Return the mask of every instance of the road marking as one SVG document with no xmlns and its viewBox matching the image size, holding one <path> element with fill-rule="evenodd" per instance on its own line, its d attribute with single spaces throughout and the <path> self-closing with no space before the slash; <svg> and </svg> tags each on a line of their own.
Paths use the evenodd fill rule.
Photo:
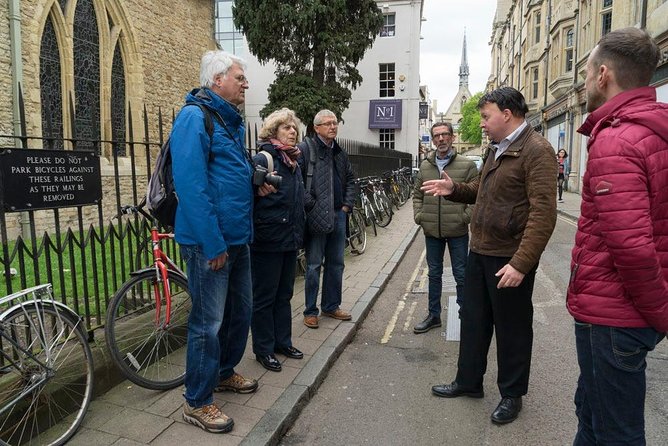
<svg viewBox="0 0 668 446">
<path fill-rule="evenodd" d="M 577 222 L 575 222 L 570 219 L 558 215 L 557 218 L 562 221 L 572 226 L 577 227 Z"/>
<path fill-rule="evenodd" d="M 422 263 L 426 255 L 426 250 L 423 250 L 416 266 L 409 280 L 406 285 L 405 290 L 406 290 L 402 297 L 398 302 L 394 313 L 387 325 L 383 336 L 380 342 L 382 344 L 386 344 L 392 336 L 392 332 L 393 332 L 400 315 L 406 305 L 406 299 L 412 288 L 414 282 L 421 268 Z M 414 311 L 415 305 L 411 305 L 411 310 L 409 316 Z"/>
<path fill-rule="evenodd" d="M 403 329 L 404 332 L 407 332 L 410 328 L 411 323 L 413 319 L 413 315 L 418 302 L 417 301 L 413 301 L 410 306 L 406 320 Z"/>
</svg>

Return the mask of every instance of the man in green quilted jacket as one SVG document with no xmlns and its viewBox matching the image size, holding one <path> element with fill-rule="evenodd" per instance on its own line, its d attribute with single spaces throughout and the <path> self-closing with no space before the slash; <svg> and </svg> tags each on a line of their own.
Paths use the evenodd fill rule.
<svg viewBox="0 0 668 446">
<path fill-rule="evenodd" d="M 460 308 L 463 303 L 463 288 L 469 241 L 468 226 L 471 215 L 471 205 L 452 202 L 441 196 L 425 195 L 421 188 L 423 181 L 439 179 L 443 171 L 447 172 L 448 176 L 459 182 L 468 182 L 477 176 L 478 172 L 474 163 L 463 156 L 457 154 L 452 144 L 454 138 L 452 125 L 447 122 L 437 122 L 431 127 L 432 141 L 436 147 L 421 164 L 415 184 L 413 199 L 414 219 L 422 228 L 425 238 L 429 285 L 428 300 L 428 316 L 414 327 L 414 333 L 423 333 L 441 325 L 441 303 L 443 264 L 446 245 L 449 251 L 453 274 L 456 284 L 457 302 Z"/>
</svg>

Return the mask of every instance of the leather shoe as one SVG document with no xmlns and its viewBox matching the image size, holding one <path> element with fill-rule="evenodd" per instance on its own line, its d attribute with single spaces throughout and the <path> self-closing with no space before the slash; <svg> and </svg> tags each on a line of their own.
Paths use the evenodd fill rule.
<svg viewBox="0 0 668 446">
<path fill-rule="evenodd" d="M 498 424 L 504 424 L 512 422 L 517 418 L 522 408 L 522 398 L 520 397 L 512 398 L 514 397 L 503 397 L 499 404 L 491 416 L 491 422 Z"/>
<path fill-rule="evenodd" d="M 441 319 L 432 315 L 428 315 L 423 321 L 417 324 L 414 328 L 414 333 L 418 334 L 420 333 L 424 333 L 428 331 L 433 328 L 441 326 Z"/>
<path fill-rule="evenodd" d="M 281 364 L 272 353 L 267 355 L 256 355 L 256 360 L 261 363 L 262 366 L 269 371 L 280 372 L 282 368 Z"/>
<path fill-rule="evenodd" d="M 283 355 L 289 358 L 296 359 L 302 359 L 304 355 L 301 351 L 296 348 L 292 346 L 288 346 L 290 347 L 282 348 L 277 348 L 276 347 L 275 352 Z"/>
<path fill-rule="evenodd" d="M 304 317 L 304 325 L 305 325 L 309 328 L 317 329 L 319 327 L 318 318 L 317 316 L 309 315 Z"/>
<path fill-rule="evenodd" d="M 432 393 L 437 396 L 442 397 L 449 398 L 453 398 L 463 396 L 467 396 L 473 398 L 483 398 L 484 394 L 483 390 L 468 390 L 461 388 L 457 382 L 455 380 L 450 384 L 446 384 L 436 385 L 432 387 Z"/>
<path fill-rule="evenodd" d="M 351 314 L 339 308 L 338 307 L 335 311 L 331 312 L 327 312 L 323 311 L 321 315 L 325 316 L 339 320 L 346 321 L 348 321 L 352 319 L 352 318 Z"/>
</svg>

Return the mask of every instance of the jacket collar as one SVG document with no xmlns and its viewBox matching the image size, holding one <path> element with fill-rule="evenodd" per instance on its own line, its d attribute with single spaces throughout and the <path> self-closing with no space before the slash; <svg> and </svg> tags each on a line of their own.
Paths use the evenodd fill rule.
<svg viewBox="0 0 668 446">
<path fill-rule="evenodd" d="M 628 109 L 645 102 L 650 101 L 656 101 L 656 90 L 652 87 L 641 87 L 620 93 L 589 114 L 586 120 L 577 131 L 583 135 L 592 137 L 602 128 L 607 127 L 607 124 L 611 122 L 619 115 Z"/>
</svg>

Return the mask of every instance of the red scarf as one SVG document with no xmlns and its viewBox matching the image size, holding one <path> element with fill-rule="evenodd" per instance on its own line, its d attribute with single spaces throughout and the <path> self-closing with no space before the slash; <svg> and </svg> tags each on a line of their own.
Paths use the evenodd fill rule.
<svg viewBox="0 0 668 446">
<path fill-rule="evenodd" d="M 298 147 L 285 145 L 281 142 L 274 138 L 270 138 L 270 141 L 279 154 L 284 163 L 291 168 L 294 173 L 297 165 L 297 160 L 301 154 L 301 151 Z"/>
</svg>

